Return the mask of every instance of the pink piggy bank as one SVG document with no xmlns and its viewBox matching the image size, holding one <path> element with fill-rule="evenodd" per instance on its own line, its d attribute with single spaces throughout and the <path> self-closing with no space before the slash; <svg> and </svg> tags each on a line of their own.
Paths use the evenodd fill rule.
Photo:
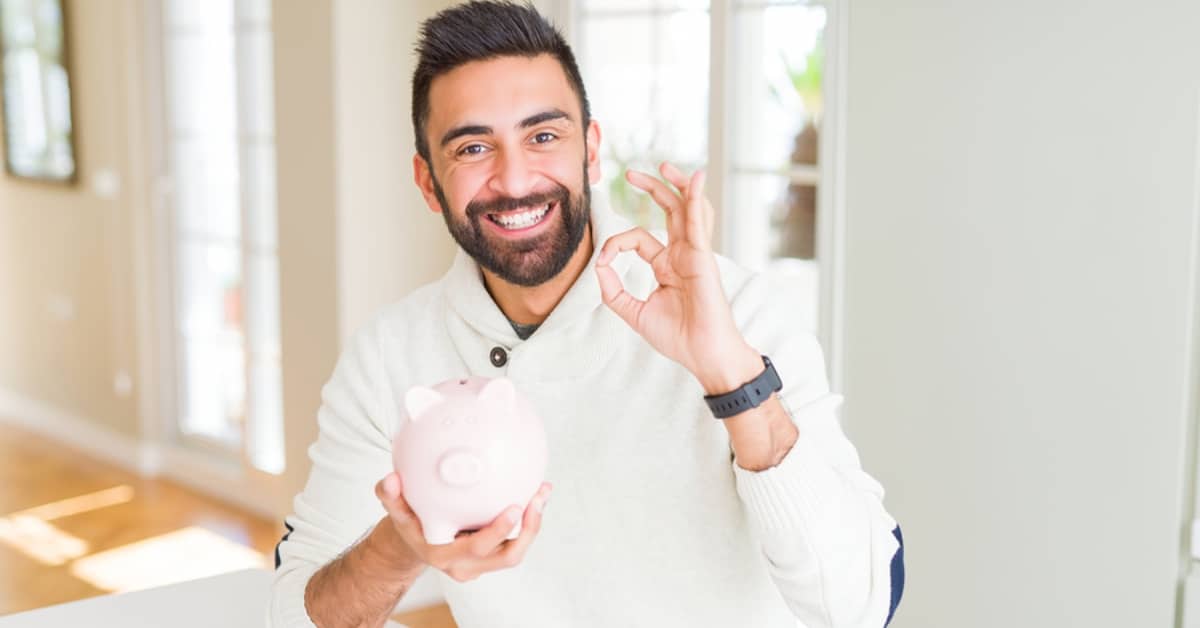
<svg viewBox="0 0 1200 628">
<path fill-rule="evenodd" d="M 510 505 L 526 506 L 541 486 L 548 460 L 544 426 L 529 402 L 519 395 L 508 378 L 472 377 L 445 381 L 433 387 L 416 386 L 406 392 L 404 402 L 409 419 L 394 437 L 393 464 L 401 480 L 403 495 L 421 523 L 428 544 L 450 544 L 459 531 L 478 529 L 490 524 Z M 515 539 L 520 533 L 520 522 L 507 538 Z"/>
</svg>

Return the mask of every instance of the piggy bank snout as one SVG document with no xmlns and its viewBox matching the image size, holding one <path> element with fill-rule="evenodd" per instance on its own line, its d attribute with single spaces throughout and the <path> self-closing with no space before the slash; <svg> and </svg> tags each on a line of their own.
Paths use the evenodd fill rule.
<svg viewBox="0 0 1200 628">
<path fill-rule="evenodd" d="M 483 460 L 474 452 L 463 449 L 450 450 L 442 456 L 437 465 L 439 479 L 450 486 L 465 487 L 475 485 L 481 480 L 483 473 Z"/>
</svg>

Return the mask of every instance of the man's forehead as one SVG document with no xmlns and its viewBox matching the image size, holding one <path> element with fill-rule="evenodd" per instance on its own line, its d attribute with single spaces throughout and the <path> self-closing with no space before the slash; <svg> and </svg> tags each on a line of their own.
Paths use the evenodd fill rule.
<svg viewBox="0 0 1200 628">
<path fill-rule="evenodd" d="M 430 131 L 462 124 L 475 124 L 512 126 L 532 115 L 551 109 L 557 109 L 567 113 L 571 120 L 579 122 L 579 102 L 560 63 L 549 54 L 535 57 L 508 56 L 467 63 L 435 78 L 430 87 Z"/>
</svg>

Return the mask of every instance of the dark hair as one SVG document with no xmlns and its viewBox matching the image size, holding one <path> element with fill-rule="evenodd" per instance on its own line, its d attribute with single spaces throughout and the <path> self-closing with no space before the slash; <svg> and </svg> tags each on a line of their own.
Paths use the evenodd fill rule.
<svg viewBox="0 0 1200 628">
<path fill-rule="evenodd" d="M 532 5 L 490 0 L 477 0 L 441 11 L 422 24 L 416 50 L 419 60 L 412 79 L 412 118 L 417 151 L 428 163 L 431 151 L 424 131 L 430 115 L 429 92 L 433 79 L 466 63 L 506 56 L 533 57 L 548 53 L 559 62 L 579 99 L 583 126 L 590 122 L 590 112 L 583 81 L 573 54 L 562 35 Z"/>
</svg>

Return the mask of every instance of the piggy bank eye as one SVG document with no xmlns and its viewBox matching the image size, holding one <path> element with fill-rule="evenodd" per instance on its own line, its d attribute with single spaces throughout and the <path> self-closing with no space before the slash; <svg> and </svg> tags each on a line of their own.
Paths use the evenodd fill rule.
<svg viewBox="0 0 1200 628">
<path fill-rule="evenodd" d="M 460 385 L 465 385 L 469 382 L 465 379 L 460 379 L 459 382 Z"/>
</svg>

